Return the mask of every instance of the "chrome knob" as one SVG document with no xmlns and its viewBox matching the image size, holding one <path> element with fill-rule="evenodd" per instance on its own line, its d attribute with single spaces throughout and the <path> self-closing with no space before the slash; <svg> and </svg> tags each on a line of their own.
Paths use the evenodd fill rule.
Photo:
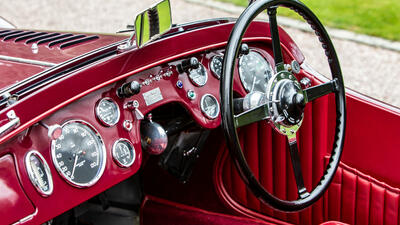
<svg viewBox="0 0 400 225">
<path fill-rule="evenodd" d="M 48 125 L 42 122 L 38 123 L 48 130 L 47 135 L 50 138 L 48 139 L 54 140 L 58 139 L 62 134 L 62 127 L 58 124 Z"/>
</svg>

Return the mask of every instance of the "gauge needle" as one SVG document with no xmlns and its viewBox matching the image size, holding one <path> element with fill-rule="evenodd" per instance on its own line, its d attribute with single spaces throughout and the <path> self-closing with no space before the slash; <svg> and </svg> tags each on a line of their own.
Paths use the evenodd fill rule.
<svg viewBox="0 0 400 225">
<path fill-rule="evenodd" d="M 70 179 L 73 179 L 75 170 L 77 163 L 78 158 L 78 154 L 76 154 L 75 157 L 75 159 L 72 172 L 70 177 L 72 178 Z"/>
<path fill-rule="evenodd" d="M 256 76 L 254 76 L 252 84 L 252 87 L 250 92 L 252 92 L 253 91 L 255 86 Z"/>
</svg>

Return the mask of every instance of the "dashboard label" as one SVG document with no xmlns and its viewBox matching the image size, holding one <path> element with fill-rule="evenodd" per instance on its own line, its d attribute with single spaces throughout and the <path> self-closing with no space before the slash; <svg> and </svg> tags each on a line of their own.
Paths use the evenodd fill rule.
<svg viewBox="0 0 400 225">
<path fill-rule="evenodd" d="M 163 100 L 163 97 L 159 88 L 158 87 L 142 94 L 144 98 L 145 102 L 147 106 L 151 105 L 159 101 Z"/>
</svg>

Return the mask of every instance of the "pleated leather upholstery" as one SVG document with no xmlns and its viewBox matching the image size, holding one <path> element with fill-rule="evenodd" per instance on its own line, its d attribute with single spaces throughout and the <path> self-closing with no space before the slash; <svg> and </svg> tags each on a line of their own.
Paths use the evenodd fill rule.
<svg viewBox="0 0 400 225">
<path fill-rule="evenodd" d="M 325 195 L 324 198 L 326 208 L 325 213 L 325 218 L 332 220 L 339 220 L 351 224 L 399 224 L 398 213 L 399 215 L 399 201 L 400 189 L 392 187 L 360 172 L 348 166 L 341 164 L 339 168 L 332 184 Z"/>
<path fill-rule="evenodd" d="M 215 181 L 223 184 L 216 184 L 224 187 L 229 197 L 252 212 L 249 216 L 262 218 L 261 214 L 270 216 L 290 223 L 301 224 L 319 224 L 328 220 L 340 221 L 351 224 L 399 224 L 398 216 L 399 212 L 399 189 L 391 187 L 345 165 L 341 164 L 330 187 L 323 197 L 310 208 L 296 213 L 285 213 L 274 210 L 259 201 L 247 188 L 238 174 L 225 146 L 221 154 L 221 160 L 216 163 L 216 176 L 222 176 Z M 248 163 L 255 175 L 267 190 L 280 198 L 292 200 L 297 198 L 297 191 L 291 163 L 289 157 L 288 146 L 286 138 L 276 132 L 264 121 L 257 124 L 252 124 L 239 131 L 242 147 Z M 321 177 L 328 159 L 327 156 L 331 150 L 335 115 L 333 110 L 327 110 L 335 99 L 327 97 L 317 100 L 306 106 L 304 122 L 298 134 L 299 151 L 304 179 L 308 191 L 315 186 Z"/>
</svg>

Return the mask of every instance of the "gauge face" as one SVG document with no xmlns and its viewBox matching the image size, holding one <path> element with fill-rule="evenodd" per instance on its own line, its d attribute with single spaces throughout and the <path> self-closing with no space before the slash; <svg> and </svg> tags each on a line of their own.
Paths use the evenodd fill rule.
<svg viewBox="0 0 400 225">
<path fill-rule="evenodd" d="M 62 125 L 62 135 L 57 139 L 52 142 L 52 155 L 53 161 L 60 175 L 73 185 L 79 187 L 88 187 L 96 183 L 101 176 L 105 168 L 106 156 L 105 147 L 100 136 L 92 126 L 83 121 L 69 121 Z"/>
<path fill-rule="evenodd" d="M 196 69 L 191 69 L 189 73 L 189 77 L 192 82 L 197 86 L 203 86 L 206 84 L 208 77 L 207 72 L 204 66 L 200 63 L 198 68 Z"/>
<path fill-rule="evenodd" d="M 43 196 L 48 196 L 52 193 L 53 189 L 53 185 L 52 176 L 48 165 L 42 155 L 38 152 L 34 150 L 29 152 L 26 156 L 25 160 L 25 164 L 30 180 L 35 187 L 38 192 Z"/>
<path fill-rule="evenodd" d="M 114 143 L 112 153 L 114 159 L 119 166 L 124 167 L 128 167 L 132 165 L 135 160 L 135 151 L 133 145 L 126 139 L 119 139 Z"/>
<path fill-rule="evenodd" d="M 219 55 L 215 55 L 217 56 L 213 56 L 210 63 L 210 67 L 212 72 L 216 78 L 220 79 L 222 71 L 223 57 Z"/>
<path fill-rule="evenodd" d="M 265 93 L 267 89 L 267 85 L 269 80 L 273 75 L 273 71 L 270 63 L 265 59 L 258 53 L 250 50 L 249 54 L 241 56 L 239 62 L 239 73 L 242 84 L 247 92 L 259 91 Z"/>
<path fill-rule="evenodd" d="M 201 99 L 200 106 L 203 113 L 206 117 L 210 119 L 214 119 L 218 117 L 219 113 L 220 110 L 218 101 L 217 100 L 213 95 L 209 94 L 205 94 Z"/>
<path fill-rule="evenodd" d="M 112 126 L 116 124 L 119 120 L 120 116 L 120 112 L 118 106 L 115 101 L 114 101 L 110 98 L 102 98 L 97 104 L 95 109 L 96 115 L 97 118 L 101 121 L 103 125 L 108 126 Z"/>
</svg>

